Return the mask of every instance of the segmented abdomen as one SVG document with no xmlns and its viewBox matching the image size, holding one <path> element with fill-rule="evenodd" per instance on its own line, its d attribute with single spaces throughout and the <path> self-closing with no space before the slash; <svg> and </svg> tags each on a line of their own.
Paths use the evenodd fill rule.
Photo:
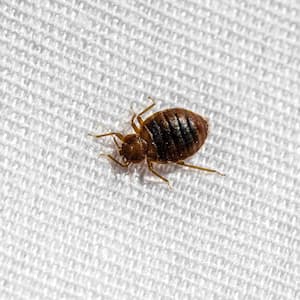
<svg viewBox="0 0 300 300">
<path fill-rule="evenodd" d="M 188 110 L 177 108 L 157 112 L 144 121 L 144 125 L 141 132 L 141 136 L 147 140 L 150 145 L 148 156 L 153 160 L 162 162 L 182 160 L 192 155 L 199 150 L 199 149 L 203 144 L 207 136 L 208 128 L 207 121 L 200 116 Z"/>
</svg>

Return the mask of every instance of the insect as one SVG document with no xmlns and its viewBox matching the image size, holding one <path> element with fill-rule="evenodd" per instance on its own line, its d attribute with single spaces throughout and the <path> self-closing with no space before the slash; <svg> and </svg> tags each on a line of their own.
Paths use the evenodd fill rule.
<svg viewBox="0 0 300 300">
<path fill-rule="evenodd" d="M 208 132 L 208 123 L 203 117 L 191 111 L 181 108 L 166 109 L 155 113 L 150 116 L 144 121 L 142 116 L 154 107 L 156 103 L 154 99 L 147 97 L 153 103 L 138 114 L 133 115 L 131 121 L 131 125 L 135 133 L 133 134 L 124 135 L 119 132 L 110 132 L 102 134 L 88 134 L 96 138 L 101 138 L 107 136 L 113 136 L 114 141 L 122 158 L 122 162 L 118 160 L 111 155 L 105 155 L 110 159 L 122 167 L 126 168 L 132 163 L 139 163 L 146 159 L 148 168 L 151 172 L 165 182 L 169 184 L 168 179 L 159 174 L 153 167 L 153 163 L 158 163 L 163 164 L 172 162 L 178 165 L 209 172 L 216 173 L 220 175 L 225 175 L 215 170 L 206 168 L 185 163 L 184 159 L 196 153 L 205 142 Z M 118 138 L 122 143 L 120 146 L 115 138 Z M 138 121 L 139 127 L 137 126 L 136 121 Z"/>
</svg>

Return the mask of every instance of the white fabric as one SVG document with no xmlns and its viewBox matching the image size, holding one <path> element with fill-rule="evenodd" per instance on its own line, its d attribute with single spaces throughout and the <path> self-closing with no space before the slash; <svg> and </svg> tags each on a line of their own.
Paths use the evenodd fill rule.
<svg viewBox="0 0 300 300">
<path fill-rule="evenodd" d="M 265 1 L 130 0 L 126 1 L 94 0 L 1 0 L 0 5 L 0 119 L 0 299 L 277 299 L 300 299 L 299 285 L 300 271 L 299 236 L 300 186 L 300 5 L 298 1 L 271 0 Z M 169 166 L 155 166 L 172 183 L 172 190 L 149 173 L 145 165 L 136 166 L 124 171 L 97 154 L 114 152 L 115 146 L 111 138 L 96 141 L 87 136 L 87 132 L 104 132 L 112 130 L 130 131 L 132 109 L 137 112 L 149 105 L 148 94 L 159 100 L 154 110 L 180 106 L 192 110 L 210 119 L 210 134 L 205 145 L 190 161 L 198 165 L 214 168 L 226 173 L 226 177 Z"/>
</svg>

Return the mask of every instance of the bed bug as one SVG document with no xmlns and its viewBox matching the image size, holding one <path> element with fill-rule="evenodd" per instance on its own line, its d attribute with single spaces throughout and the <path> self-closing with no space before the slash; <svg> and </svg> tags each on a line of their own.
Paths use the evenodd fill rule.
<svg viewBox="0 0 300 300">
<path fill-rule="evenodd" d="M 185 163 L 184 160 L 198 151 L 204 143 L 207 137 L 208 131 L 208 123 L 203 117 L 193 112 L 183 108 L 175 108 L 162 110 L 153 114 L 144 120 L 142 118 L 143 115 L 154 107 L 156 103 L 151 97 L 148 97 L 153 103 L 138 114 L 133 114 L 131 121 L 131 125 L 135 133 L 133 134 L 124 135 L 119 132 L 110 132 L 102 134 L 88 134 L 96 138 L 101 138 L 107 136 L 113 136 L 118 149 L 119 153 L 122 158 L 122 162 L 118 160 L 111 155 L 104 155 L 122 167 L 126 168 L 132 163 L 140 163 L 146 159 L 148 168 L 152 173 L 164 181 L 169 184 L 168 179 L 159 174 L 153 167 L 153 163 L 158 163 L 163 164 L 171 162 L 183 166 L 208 172 L 216 173 L 220 175 L 225 175 L 215 170 Z M 116 136 L 122 143 L 120 146 L 115 138 Z M 137 120 L 139 127 L 135 124 Z"/>
</svg>

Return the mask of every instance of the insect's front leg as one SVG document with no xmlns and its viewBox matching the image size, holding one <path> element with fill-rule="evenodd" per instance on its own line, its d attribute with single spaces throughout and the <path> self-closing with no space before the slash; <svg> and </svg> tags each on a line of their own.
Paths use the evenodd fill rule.
<svg viewBox="0 0 300 300">
<path fill-rule="evenodd" d="M 100 156 L 104 156 L 116 163 L 120 166 L 124 168 L 127 168 L 130 164 L 129 162 L 125 163 L 123 163 L 119 161 L 111 155 L 109 154 L 100 154 Z"/>
<path fill-rule="evenodd" d="M 96 138 L 101 138 L 106 136 L 110 136 L 113 135 L 117 137 L 122 141 L 124 140 L 124 135 L 120 134 L 122 133 L 116 132 L 111 132 L 107 133 L 101 134 L 96 135 L 98 134 L 93 134 L 89 133 L 88 135 L 93 137 Z"/>
</svg>

